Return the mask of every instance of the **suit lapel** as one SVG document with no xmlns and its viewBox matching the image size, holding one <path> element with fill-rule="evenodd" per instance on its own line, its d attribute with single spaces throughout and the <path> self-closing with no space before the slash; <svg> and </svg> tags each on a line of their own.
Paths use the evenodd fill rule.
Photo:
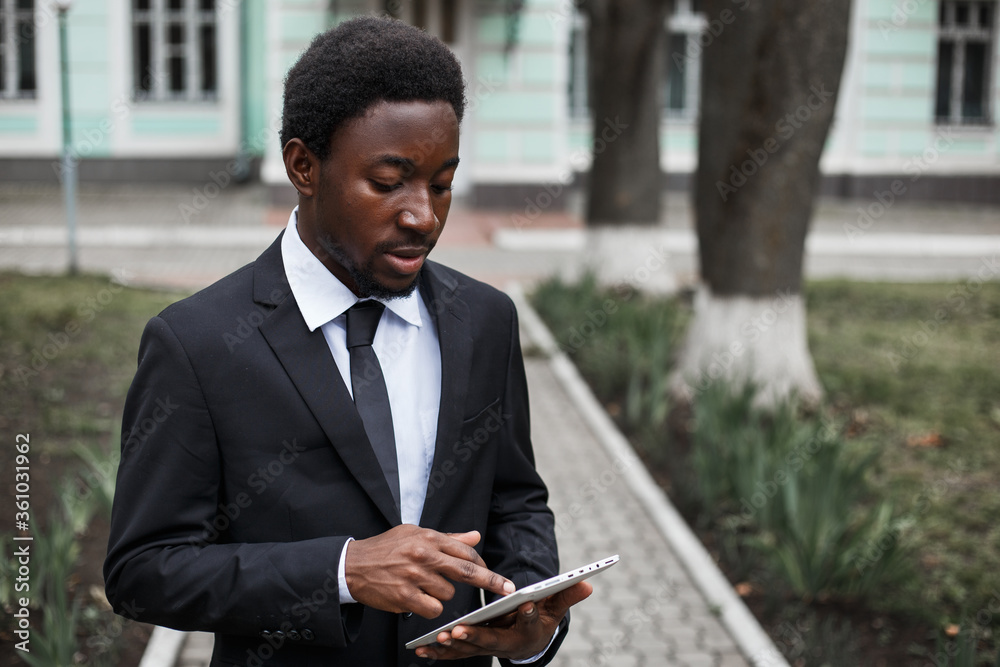
<svg viewBox="0 0 1000 667">
<path fill-rule="evenodd" d="M 460 298 L 461 286 L 446 274 L 433 262 L 427 262 L 421 274 L 421 293 L 437 327 L 441 352 L 442 374 L 441 395 L 432 471 L 438 468 L 451 455 L 451 448 L 459 438 L 463 417 L 464 397 L 467 393 L 472 356 L 472 344 L 470 315 L 468 305 Z M 419 525 L 433 528 L 440 525 L 444 509 L 444 494 L 434 493 L 429 488 Z"/>
<path fill-rule="evenodd" d="M 364 427 L 320 329 L 310 333 L 288 285 L 281 258 L 280 238 L 257 260 L 254 270 L 254 297 L 256 302 L 275 307 L 259 327 L 261 332 L 344 463 L 391 525 L 401 524 L 401 518 L 379 463 L 367 438 Z"/>
</svg>

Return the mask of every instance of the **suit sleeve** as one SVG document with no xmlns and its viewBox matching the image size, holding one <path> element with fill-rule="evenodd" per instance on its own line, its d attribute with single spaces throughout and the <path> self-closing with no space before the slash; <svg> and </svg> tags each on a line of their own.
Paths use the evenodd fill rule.
<svg viewBox="0 0 1000 667">
<path fill-rule="evenodd" d="M 361 605 L 339 605 L 338 562 L 347 537 L 331 537 L 288 543 L 219 543 L 210 539 L 213 530 L 225 524 L 232 509 L 219 504 L 222 469 L 215 429 L 198 378 L 180 341 L 162 318 L 149 321 L 140 344 L 138 369 L 126 401 L 123 420 L 121 457 L 111 524 L 108 555 L 104 568 L 107 596 L 118 613 L 140 621 L 176 628 L 252 636 L 267 631 L 309 630 L 307 642 L 320 645 L 343 646 L 353 639 L 360 624 Z"/>
<path fill-rule="evenodd" d="M 503 423 L 500 432 L 500 445 L 484 550 L 484 560 L 491 569 L 510 578 L 519 589 L 558 574 L 559 568 L 554 517 L 547 504 L 548 492 L 536 470 L 530 435 L 530 424 L 527 383 L 520 344 L 517 316 L 513 304 L 508 301 L 510 312 L 510 348 L 502 406 Z M 559 634 L 544 656 L 529 664 L 540 667 L 550 662 L 567 634 L 569 618 L 568 613 L 560 625 Z M 501 659 L 503 667 L 510 667 L 511 663 Z"/>
</svg>

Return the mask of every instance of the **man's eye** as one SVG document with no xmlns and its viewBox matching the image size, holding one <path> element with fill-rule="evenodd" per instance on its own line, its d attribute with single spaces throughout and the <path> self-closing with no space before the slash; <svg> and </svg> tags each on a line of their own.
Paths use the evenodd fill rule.
<svg viewBox="0 0 1000 667">
<path fill-rule="evenodd" d="M 452 190 L 452 188 L 450 185 L 446 186 L 442 185 L 431 185 L 432 189 L 438 194 L 443 194 Z"/>
<path fill-rule="evenodd" d="M 370 180 L 370 182 L 375 189 L 382 192 L 390 192 L 396 189 L 400 184 L 391 184 L 385 183 L 375 180 Z"/>
</svg>

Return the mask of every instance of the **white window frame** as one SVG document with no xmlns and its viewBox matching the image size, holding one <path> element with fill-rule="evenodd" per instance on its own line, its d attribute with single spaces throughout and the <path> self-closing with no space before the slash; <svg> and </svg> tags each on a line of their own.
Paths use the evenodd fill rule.
<svg viewBox="0 0 1000 667">
<path fill-rule="evenodd" d="M 668 105 L 671 89 L 672 79 L 668 74 L 672 65 L 674 54 L 669 51 L 671 36 L 675 34 L 686 36 L 688 40 L 697 40 L 707 28 L 707 21 L 704 14 L 694 12 L 693 0 L 675 0 L 673 13 L 666 19 L 666 45 L 667 55 L 665 63 L 665 79 L 663 105 L 663 115 L 664 119 L 691 121 L 698 117 L 700 105 L 701 48 L 691 49 L 696 55 L 690 58 L 687 53 L 680 54 L 685 60 L 684 103 L 682 109 L 670 109 Z"/>
<path fill-rule="evenodd" d="M 591 113 L 589 102 L 589 81 L 587 44 L 588 18 L 577 9 L 571 16 L 569 31 L 567 61 L 569 65 L 567 95 L 569 117 L 573 119 L 585 119 L 590 117 Z"/>
<path fill-rule="evenodd" d="M 462 12 L 459 0 L 414 0 L 398 5 L 396 17 L 408 23 L 424 30 L 451 46 L 461 41 L 461 23 L 460 19 Z M 445 28 L 450 19 L 451 34 L 445 34 Z"/>
<path fill-rule="evenodd" d="M 949 110 L 947 116 L 937 116 L 938 87 L 935 83 L 934 102 L 935 123 L 939 125 L 973 126 L 989 126 L 993 124 L 993 107 L 994 87 L 993 83 L 995 35 L 1000 4 L 994 0 L 965 0 L 970 8 L 970 15 L 977 14 L 980 6 L 987 5 L 991 7 L 990 17 L 991 25 L 985 27 L 979 26 L 957 26 L 955 19 L 957 0 L 941 0 L 940 10 L 944 12 L 945 18 L 944 26 L 938 19 L 938 44 L 946 40 L 952 44 L 952 56 L 949 97 Z M 966 46 L 971 43 L 980 43 L 985 45 L 985 56 L 983 78 L 983 116 L 978 118 L 968 118 L 962 115 L 963 87 L 965 80 L 965 64 Z M 940 66 L 940 51 L 935 65 Z"/>
<path fill-rule="evenodd" d="M 2 46 L 4 53 L 4 65 L 3 87 L 0 91 L 0 100 L 36 99 L 38 90 L 38 62 L 36 41 L 37 25 L 35 21 L 35 1 L 30 8 L 17 8 L 17 0 L 4 0 L 0 14 L 2 18 Z M 23 40 L 29 40 L 31 48 L 35 51 L 34 58 L 35 79 L 33 88 L 23 90 L 19 89 L 20 59 L 20 46 Z M 33 28 L 33 35 L 18 35 L 18 28 L 25 19 Z"/>
<path fill-rule="evenodd" d="M 164 102 L 173 101 L 196 102 L 214 102 L 218 100 L 220 81 L 220 29 L 218 0 L 211 12 L 198 8 L 199 0 L 186 0 L 183 10 L 172 10 L 167 7 L 168 0 L 149 0 L 149 10 L 135 9 L 135 0 L 130 0 L 132 47 L 131 87 L 133 99 L 144 102 Z M 207 91 L 202 90 L 202 54 L 200 48 L 200 30 L 207 25 L 214 26 L 215 89 Z M 150 90 L 140 90 L 138 78 L 138 41 L 136 37 L 136 27 L 141 23 L 148 24 L 150 29 L 150 79 L 153 85 Z M 184 78 L 185 86 L 183 91 L 171 91 L 169 85 L 170 58 L 181 55 L 184 59 Z M 179 46 L 167 43 L 167 26 L 172 23 L 181 23 L 184 27 L 184 40 Z"/>
</svg>

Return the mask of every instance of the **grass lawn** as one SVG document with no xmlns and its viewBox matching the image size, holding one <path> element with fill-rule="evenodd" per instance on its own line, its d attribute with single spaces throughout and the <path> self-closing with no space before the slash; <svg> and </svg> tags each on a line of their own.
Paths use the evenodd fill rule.
<svg viewBox="0 0 1000 667">
<path fill-rule="evenodd" d="M 989 283 L 973 294 L 963 294 L 959 286 L 947 284 L 911 285 L 828 282 L 808 285 L 809 343 L 830 404 L 850 417 L 852 435 L 859 443 L 883 453 L 874 480 L 904 516 L 912 518 L 909 537 L 918 547 L 920 577 L 899 597 L 886 600 L 886 605 L 915 610 L 941 623 L 959 621 L 961 615 L 1000 618 L 1000 466 L 1000 284 Z"/>
<path fill-rule="evenodd" d="M 888 499 L 904 526 L 899 542 L 907 546 L 910 575 L 836 615 L 822 605 L 784 598 L 750 601 L 754 611 L 774 616 L 769 628 L 781 647 L 781 633 L 812 633 L 812 643 L 855 647 L 828 664 L 908 664 L 920 650 L 934 651 L 933 637 L 958 625 L 979 643 L 981 656 L 996 648 L 995 637 L 1000 625 L 1000 442 L 1000 285 L 897 284 L 832 281 L 807 284 L 809 344 L 827 396 L 821 414 L 841 425 L 848 452 L 858 457 L 876 450 L 880 455 L 866 476 L 876 499 Z M 672 436 L 665 437 L 665 389 L 655 381 L 669 369 L 692 311 L 684 299 L 651 299 L 624 292 L 602 292 L 586 281 L 579 287 L 546 282 L 534 294 L 534 303 L 609 410 L 651 464 L 672 497 L 685 509 L 670 470 L 678 471 L 690 441 L 691 417 L 674 410 Z M 747 553 L 731 551 L 727 571 L 734 577 L 752 576 L 753 564 L 742 560 Z M 614 310 L 600 326 L 586 326 L 603 304 L 614 303 Z M 831 657 L 812 652 L 816 665 Z M 699 523 L 697 512 L 685 511 L 689 519 Z M 844 630 L 843 619 L 853 624 L 853 630 Z"/>
<path fill-rule="evenodd" d="M 60 506 L 58 490 L 65 480 L 73 480 L 82 495 L 105 480 L 83 475 L 83 462 L 70 452 L 78 445 L 98 450 L 115 462 L 123 401 L 135 370 L 139 339 L 146 321 L 181 295 L 129 288 L 107 277 L 43 278 L 0 273 L 0 388 L 4 400 L 0 404 L 0 433 L 8 444 L 0 449 L 0 469 L 5 471 L 0 488 L 5 517 L 14 515 L 14 446 L 16 434 L 30 435 L 30 470 L 31 534 L 35 536 L 36 554 L 32 562 L 32 576 L 44 576 L 46 565 L 39 554 L 41 533 L 52 528 L 52 515 Z M 67 583 L 71 600 L 81 602 L 82 610 L 77 626 L 77 647 L 95 664 L 135 665 L 149 629 L 134 623 L 121 625 L 106 608 L 101 570 L 107 541 L 107 517 L 99 515 L 75 538 L 80 552 Z M 0 665 L 24 664 L 14 655 L 11 588 L 3 586 Z M 41 582 L 33 579 L 30 594 L 33 606 L 31 650 L 37 655 L 45 638 L 45 620 L 54 611 L 42 601 Z M 4 536 L 5 549 L 14 542 Z"/>
</svg>

